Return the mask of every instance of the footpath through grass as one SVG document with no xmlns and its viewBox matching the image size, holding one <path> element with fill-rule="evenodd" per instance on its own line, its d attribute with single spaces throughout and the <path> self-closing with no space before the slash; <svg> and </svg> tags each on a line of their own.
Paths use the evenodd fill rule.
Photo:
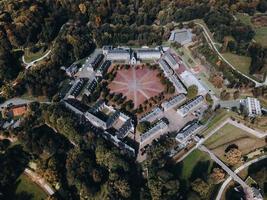
<svg viewBox="0 0 267 200">
<path fill-rule="evenodd" d="M 233 53 L 227 52 L 222 54 L 224 58 L 228 60 L 236 69 L 245 74 L 250 76 L 249 71 L 250 64 L 251 62 L 251 58 L 247 56 L 242 56 L 234 54 Z"/>
<path fill-rule="evenodd" d="M 42 189 L 40 186 L 33 182 L 30 178 L 23 174 L 18 178 L 18 185 L 16 190 L 16 194 L 22 193 L 25 192 L 28 194 L 32 195 L 32 200 L 45 200 L 48 196 Z"/>
<path fill-rule="evenodd" d="M 195 150 L 185 158 L 182 162 L 181 179 L 188 180 L 190 179 L 193 174 L 194 169 L 196 169 L 197 164 L 200 162 L 210 161 L 209 155 L 199 150 Z M 208 169 L 210 167 L 209 165 Z"/>
</svg>

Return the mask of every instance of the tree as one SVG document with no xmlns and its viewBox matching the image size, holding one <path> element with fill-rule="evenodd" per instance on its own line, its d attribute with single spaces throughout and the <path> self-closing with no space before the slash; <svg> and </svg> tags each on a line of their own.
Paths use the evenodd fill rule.
<svg viewBox="0 0 267 200">
<path fill-rule="evenodd" d="M 229 165 L 232 166 L 233 166 L 241 162 L 242 154 L 242 152 L 237 148 L 233 148 L 235 147 L 231 148 L 227 151 L 225 155 L 226 157 L 226 159 Z"/>
<path fill-rule="evenodd" d="M 238 90 L 234 92 L 233 97 L 234 99 L 238 99 L 240 95 L 240 91 Z"/>
<path fill-rule="evenodd" d="M 212 174 L 210 176 L 211 180 L 216 184 L 220 183 L 223 179 L 224 181 L 225 175 L 225 173 L 223 169 L 219 168 L 213 168 Z"/>
<path fill-rule="evenodd" d="M 213 105 L 213 100 L 210 94 L 208 92 L 205 97 L 206 101 L 211 105 Z"/>
<path fill-rule="evenodd" d="M 257 10 L 263 13 L 267 11 L 267 1 L 265 0 L 260 0 L 260 1 L 257 7 Z"/>
<path fill-rule="evenodd" d="M 201 199 L 205 200 L 209 199 L 210 193 L 210 185 L 201 179 L 199 178 L 197 179 L 191 183 L 192 190 L 196 192 L 200 197 Z"/>
<path fill-rule="evenodd" d="M 188 87 L 187 96 L 190 100 L 191 99 L 197 96 L 198 92 L 198 87 L 196 85 L 192 85 Z"/>
<path fill-rule="evenodd" d="M 142 133 L 143 133 L 148 130 L 151 125 L 150 122 L 146 121 L 142 121 L 144 122 L 140 122 L 137 126 L 137 130 Z"/>
</svg>

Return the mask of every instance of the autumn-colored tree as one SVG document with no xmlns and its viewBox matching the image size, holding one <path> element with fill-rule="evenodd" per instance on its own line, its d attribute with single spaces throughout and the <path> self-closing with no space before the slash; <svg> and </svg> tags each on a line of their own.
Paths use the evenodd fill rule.
<svg viewBox="0 0 267 200">
<path fill-rule="evenodd" d="M 237 164 L 240 163 L 242 155 L 242 152 L 237 148 L 231 148 L 225 155 L 226 157 L 226 161 L 227 159 L 228 164 L 232 166 Z"/>
<path fill-rule="evenodd" d="M 201 179 L 199 178 L 197 179 L 191 183 L 192 190 L 196 192 L 200 197 L 200 198 L 204 200 L 205 198 L 205 200 L 209 199 L 210 193 L 210 185 Z"/>
<path fill-rule="evenodd" d="M 219 168 L 214 168 L 211 175 L 210 176 L 211 179 L 213 183 L 217 184 L 220 183 L 223 179 L 224 181 L 225 175 L 225 173 L 223 169 Z"/>
</svg>

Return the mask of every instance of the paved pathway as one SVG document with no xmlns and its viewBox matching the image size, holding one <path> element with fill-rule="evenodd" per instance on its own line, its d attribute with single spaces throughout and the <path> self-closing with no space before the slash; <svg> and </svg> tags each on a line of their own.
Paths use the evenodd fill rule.
<svg viewBox="0 0 267 200">
<path fill-rule="evenodd" d="M 245 181 L 244 181 L 234 172 L 224 163 L 212 152 L 206 147 L 202 145 L 200 146 L 199 147 L 200 150 L 205 152 L 209 154 L 212 160 L 214 160 L 217 164 L 221 166 L 223 170 L 227 172 L 230 176 L 234 180 L 240 184 L 243 188 L 249 188 L 249 187 Z"/>
<path fill-rule="evenodd" d="M 214 134 L 220 130 L 223 127 L 227 124 L 230 124 L 239 128 L 251 134 L 256 137 L 261 139 L 267 137 L 267 133 L 261 132 L 262 131 L 252 129 L 248 127 L 241 123 L 236 123 L 238 122 L 231 120 L 233 119 L 228 118 L 221 123 L 215 128 L 204 138 L 199 141 L 198 142 L 196 145 L 180 158 L 177 162 L 179 162 L 186 158 L 189 154 L 200 146 Z"/>
<path fill-rule="evenodd" d="M 33 100 L 29 100 L 21 98 L 14 98 L 10 99 L 1 104 L 0 105 L 0 111 L 1 111 L 3 107 L 7 107 L 8 104 L 16 105 L 27 104 L 31 102 L 33 102 Z"/>
<path fill-rule="evenodd" d="M 209 41 L 209 45 L 213 46 L 212 47 L 216 52 L 221 59 L 226 63 L 234 70 L 256 84 L 256 87 L 261 87 L 259 86 L 267 85 L 267 78 L 266 81 L 263 83 L 261 83 L 244 74 L 234 67 L 228 60 L 224 58 L 222 54 L 220 53 L 215 44 L 216 44 L 213 40 L 208 33 L 208 32 L 205 26 L 200 23 L 196 22 L 194 23 L 198 25 L 204 30 L 204 34 L 205 36 Z"/>
<path fill-rule="evenodd" d="M 252 160 L 244 164 L 235 170 L 234 172 L 237 174 L 241 171 L 253 164 L 257 162 L 267 158 L 267 155 L 264 155 L 260 157 Z M 223 183 L 217 195 L 216 200 L 221 200 L 222 195 L 227 185 L 231 182 L 232 178 L 230 175 Z"/>
<path fill-rule="evenodd" d="M 41 177 L 33 171 L 31 169 L 27 168 L 24 171 L 25 174 L 30 177 L 32 181 L 39 185 L 47 194 L 51 196 L 52 195 L 55 193 L 53 188 L 44 180 L 45 179 Z"/>
<path fill-rule="evenodd" d="M 28 69 L 37 62 L 42 60 L 48 56 L 51 52 L 51 50 L 49 50 L 46 54 L 39 58 L 30 62 L 26 62 L 25 59 L 24 55 L 22 56 L 22 60 L 25 65 L 26 65 L 26 69 Z"/>
</svg>

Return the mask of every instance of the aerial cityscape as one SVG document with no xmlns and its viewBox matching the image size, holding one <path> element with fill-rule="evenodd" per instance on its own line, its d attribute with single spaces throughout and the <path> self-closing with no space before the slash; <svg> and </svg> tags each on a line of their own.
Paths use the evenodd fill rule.
<svg viewBox="0 0 267 200">
<path fill-rule="evenodd" d="M 0 200 L 267 200 L 267 0 L 90 0 L 0 0 L 0 183 Z"/>
</svg>

